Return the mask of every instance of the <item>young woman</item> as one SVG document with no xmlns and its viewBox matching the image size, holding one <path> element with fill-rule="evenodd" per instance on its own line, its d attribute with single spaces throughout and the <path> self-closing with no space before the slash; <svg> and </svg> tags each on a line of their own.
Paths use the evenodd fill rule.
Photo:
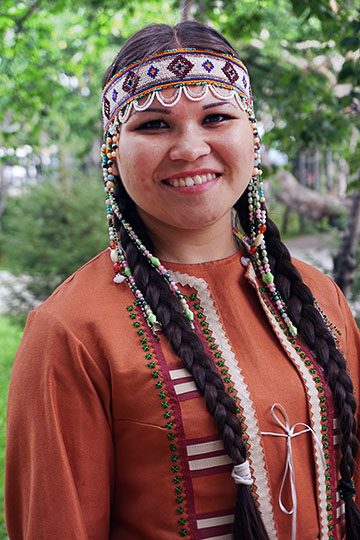
<svg viewBox="0 0 360 540">
<path fill-rule="evenodd" d="M 7 488 L 7 520 L 10 540 L 95 540 L 250 539 L 360 539 L 360 520 L 355 498 L 357 416 L 353 382 L 358 393 L 360 338 L 346 302 L 333 282 L 307 265 L 291 259 L 274 223 L 267 217 L 261 175 L 260 146 L 247 70 L 230 44 L 212 28 L 190 21 L 175 26 L 153 25 L 138 32 L 123 47 L 105 75 L 103 99 L 104 141 L 102 159 L 111 246 L 63 283 L 43 305 L 31 313 L 14 366 L 8 405 Z"/>
</svg>

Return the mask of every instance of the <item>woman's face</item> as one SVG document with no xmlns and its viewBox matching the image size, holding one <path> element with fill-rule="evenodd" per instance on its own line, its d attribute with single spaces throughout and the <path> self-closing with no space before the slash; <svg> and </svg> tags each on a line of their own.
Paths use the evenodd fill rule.
<svg viewBox="0 0 360 540">
<path fill-rule="evenodd" d="M 184 94 L 174 107 L 164 107 L 156 99 L 146 111 L 133 111 L 127 122 L 121 126 L 118 147 L 117 166 L 125 188 L 138 207 L 138 211 L 146 226 L 166 231 L 169 227 L 191 231 L 202 229 L 228 218 L 232 206 L 244 191 L 250 179 L 254 163 L 253 135 L 247 115 L 233 98 L 228 101 L 221 101 L 210 93 L 200 101 L 191 101 Z"/>
</svg>

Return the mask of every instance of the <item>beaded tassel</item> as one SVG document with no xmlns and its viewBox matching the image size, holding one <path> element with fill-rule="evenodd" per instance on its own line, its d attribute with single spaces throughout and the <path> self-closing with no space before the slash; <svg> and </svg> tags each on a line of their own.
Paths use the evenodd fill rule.
<svg viewBox="0 0 360 540">
<path fill-rule="evenodd" d="M 161 264 L 159 259 L 149 252 L 140 240 L 130 225 L 125 221 L 115 200 L 113 193 L 114 187 L 113 160 L 116 156 L 116 151 L 118 146 L 119 130 L 119 122 L 115 121 L 113 129 L 113 137 L 106 136 L 106 144 L 103 145 L 101 154 L 103 169 L 103 173 L 106 197 L 106 205 L 109 230 L 109 239 L 110 255 L 116 275 L 113 281 L 120 283 L 125 279 L 134 294 L 147 322 L 148 326 L 153 330 L 157 328 L 159 324 L 155 315 L 136 284 L 135 279 L 128 264 L 120 242 L 119 234 L 115 227 L 113 216 L 115 214 L 120 221 L 134 244 L 157 272 L 164 277 L 170 289 L 176 296 L 181 303 L 185 315 L 193 329 L 193 322 L 194 316 L 184 296 L 181 292 L 165 267 Z M 120 274 L 123 278 L 119 279 Z"/>
<path fill-rule="evenodd" d="M 286 305 L 276 287 L 274 280 L 274 275 L 272 274 L 267 253 L 264 235 L 266 231 L 266 213 L 263 183 L 261 179 L 262 173 L 261 167 L 260 146 L 260 140 L 255 117 L 253 110 L 248 101 L 244 99 L 245 110 L 247 114 L 253 131 L 254 143 L 254 166 L 253 173 L 248 188 L 249 219 L 250 221 L 250 240 L 251 246 L 249 251 L 260 278 L 265 285 L 274 304 L 279 311 L 292 336 L 297 336 L 297 329 L 293 324 L 287 313 Z"/>
<path fill-rule="evenodd" d="M 170 289 L 177 297 L 181 302 L 186 318 L 191 322 L 194 320 L 194 315 L 189 306 L 184 296 L 179 289 L 170 274 L 157 257 L 152 254 L 141 241 L 128 223 L 124 220 L 115 200 L 113 202 L 112 208 L 115 214 L 121 222 L 134 244 L 142 254 L 142 255 L 146 257 L 151 266 L 166 280 Z"/>
<path fill-rule="evenodd" d="M 119 234 L 115 227 L 113 216 L 113 206 L 114 202 L 113 191 L 114 186 L 113 163 L 113 159 L 116 155 L 116 151 L 118 143 L 119 125 L 115 122 L 113 136 L 106 137 L 106 144 L 103 145 L 101 154 L 106 198 L 107 217 L 109 229 L 109 239 L 110 255 L 115 272 L 114 282 L 120 283 L 125 279 L 134 295 L 148 325 L 154 332 L 157 327 L 158 323 L 155 315 L 151 309 L 137 285 L 120 244 L 119 239 Z"/>
</svg>

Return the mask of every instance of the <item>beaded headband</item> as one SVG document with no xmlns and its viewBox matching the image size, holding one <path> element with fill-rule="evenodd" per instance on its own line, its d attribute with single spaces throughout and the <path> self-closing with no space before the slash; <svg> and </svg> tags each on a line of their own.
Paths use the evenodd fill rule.
<svg viewBox="0 0 360 540">
<path fill-rule="evenodd" d="M 219 99 L 228 100 L 231 96 L 245 97 L 252 103 L 251 87 L 247 69 L 241 61 L 232 56 L 212 51 L 193 49 L 178 49 L 164 52 L 138 61 L 123 69 L 112 78 L 103 90 L 102 105 L 104 134 L 106 133 L 116 116 L 121 123 L 126 121 L 133 107 L 137 110 L 144 110 L 150 106 L 155 96 L 163 106 L 174 106 L 180 98 L 183 90 L 190 99 L 199 100 L 205 96 L 209 88 Z M 171 99 L 165 99 L 160 92 L 167 87 L 175 87 L 176 91 Z M 199 93 L 193 94 L 188 85 L 203 85 L 203 90 Z M 140 104 L 139 99 L 149 95 L 145 102 Z M 221 88 L 227 88 L 226 94 L 221 92 Z"/>
</svg>

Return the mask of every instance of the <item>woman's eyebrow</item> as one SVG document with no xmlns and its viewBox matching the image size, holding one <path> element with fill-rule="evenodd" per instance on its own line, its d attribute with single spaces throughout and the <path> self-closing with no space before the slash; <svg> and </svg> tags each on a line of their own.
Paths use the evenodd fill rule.
<svg viewBox="0 0 360 540">
<path fill-rule="evenodd" d="M 229 101 L 218 101 L 220 102 L 216 102 L 204 105 L 203 107 L 203 111 L 204 110 L 215 107 L 223 105 L 229 104 L 232 106 L 236 107 L 235 104 Z"/>
<path fill-rule="evenodd" d="M 139 110 L 135 110 L 135 113 L 142 112 L 155 112 L 165 114 L 171 114 L 171 111 L 167 109 L 163 108 L 150 107 L 148 108 L 143 110 L 137 111 Z"/>
</svg>

